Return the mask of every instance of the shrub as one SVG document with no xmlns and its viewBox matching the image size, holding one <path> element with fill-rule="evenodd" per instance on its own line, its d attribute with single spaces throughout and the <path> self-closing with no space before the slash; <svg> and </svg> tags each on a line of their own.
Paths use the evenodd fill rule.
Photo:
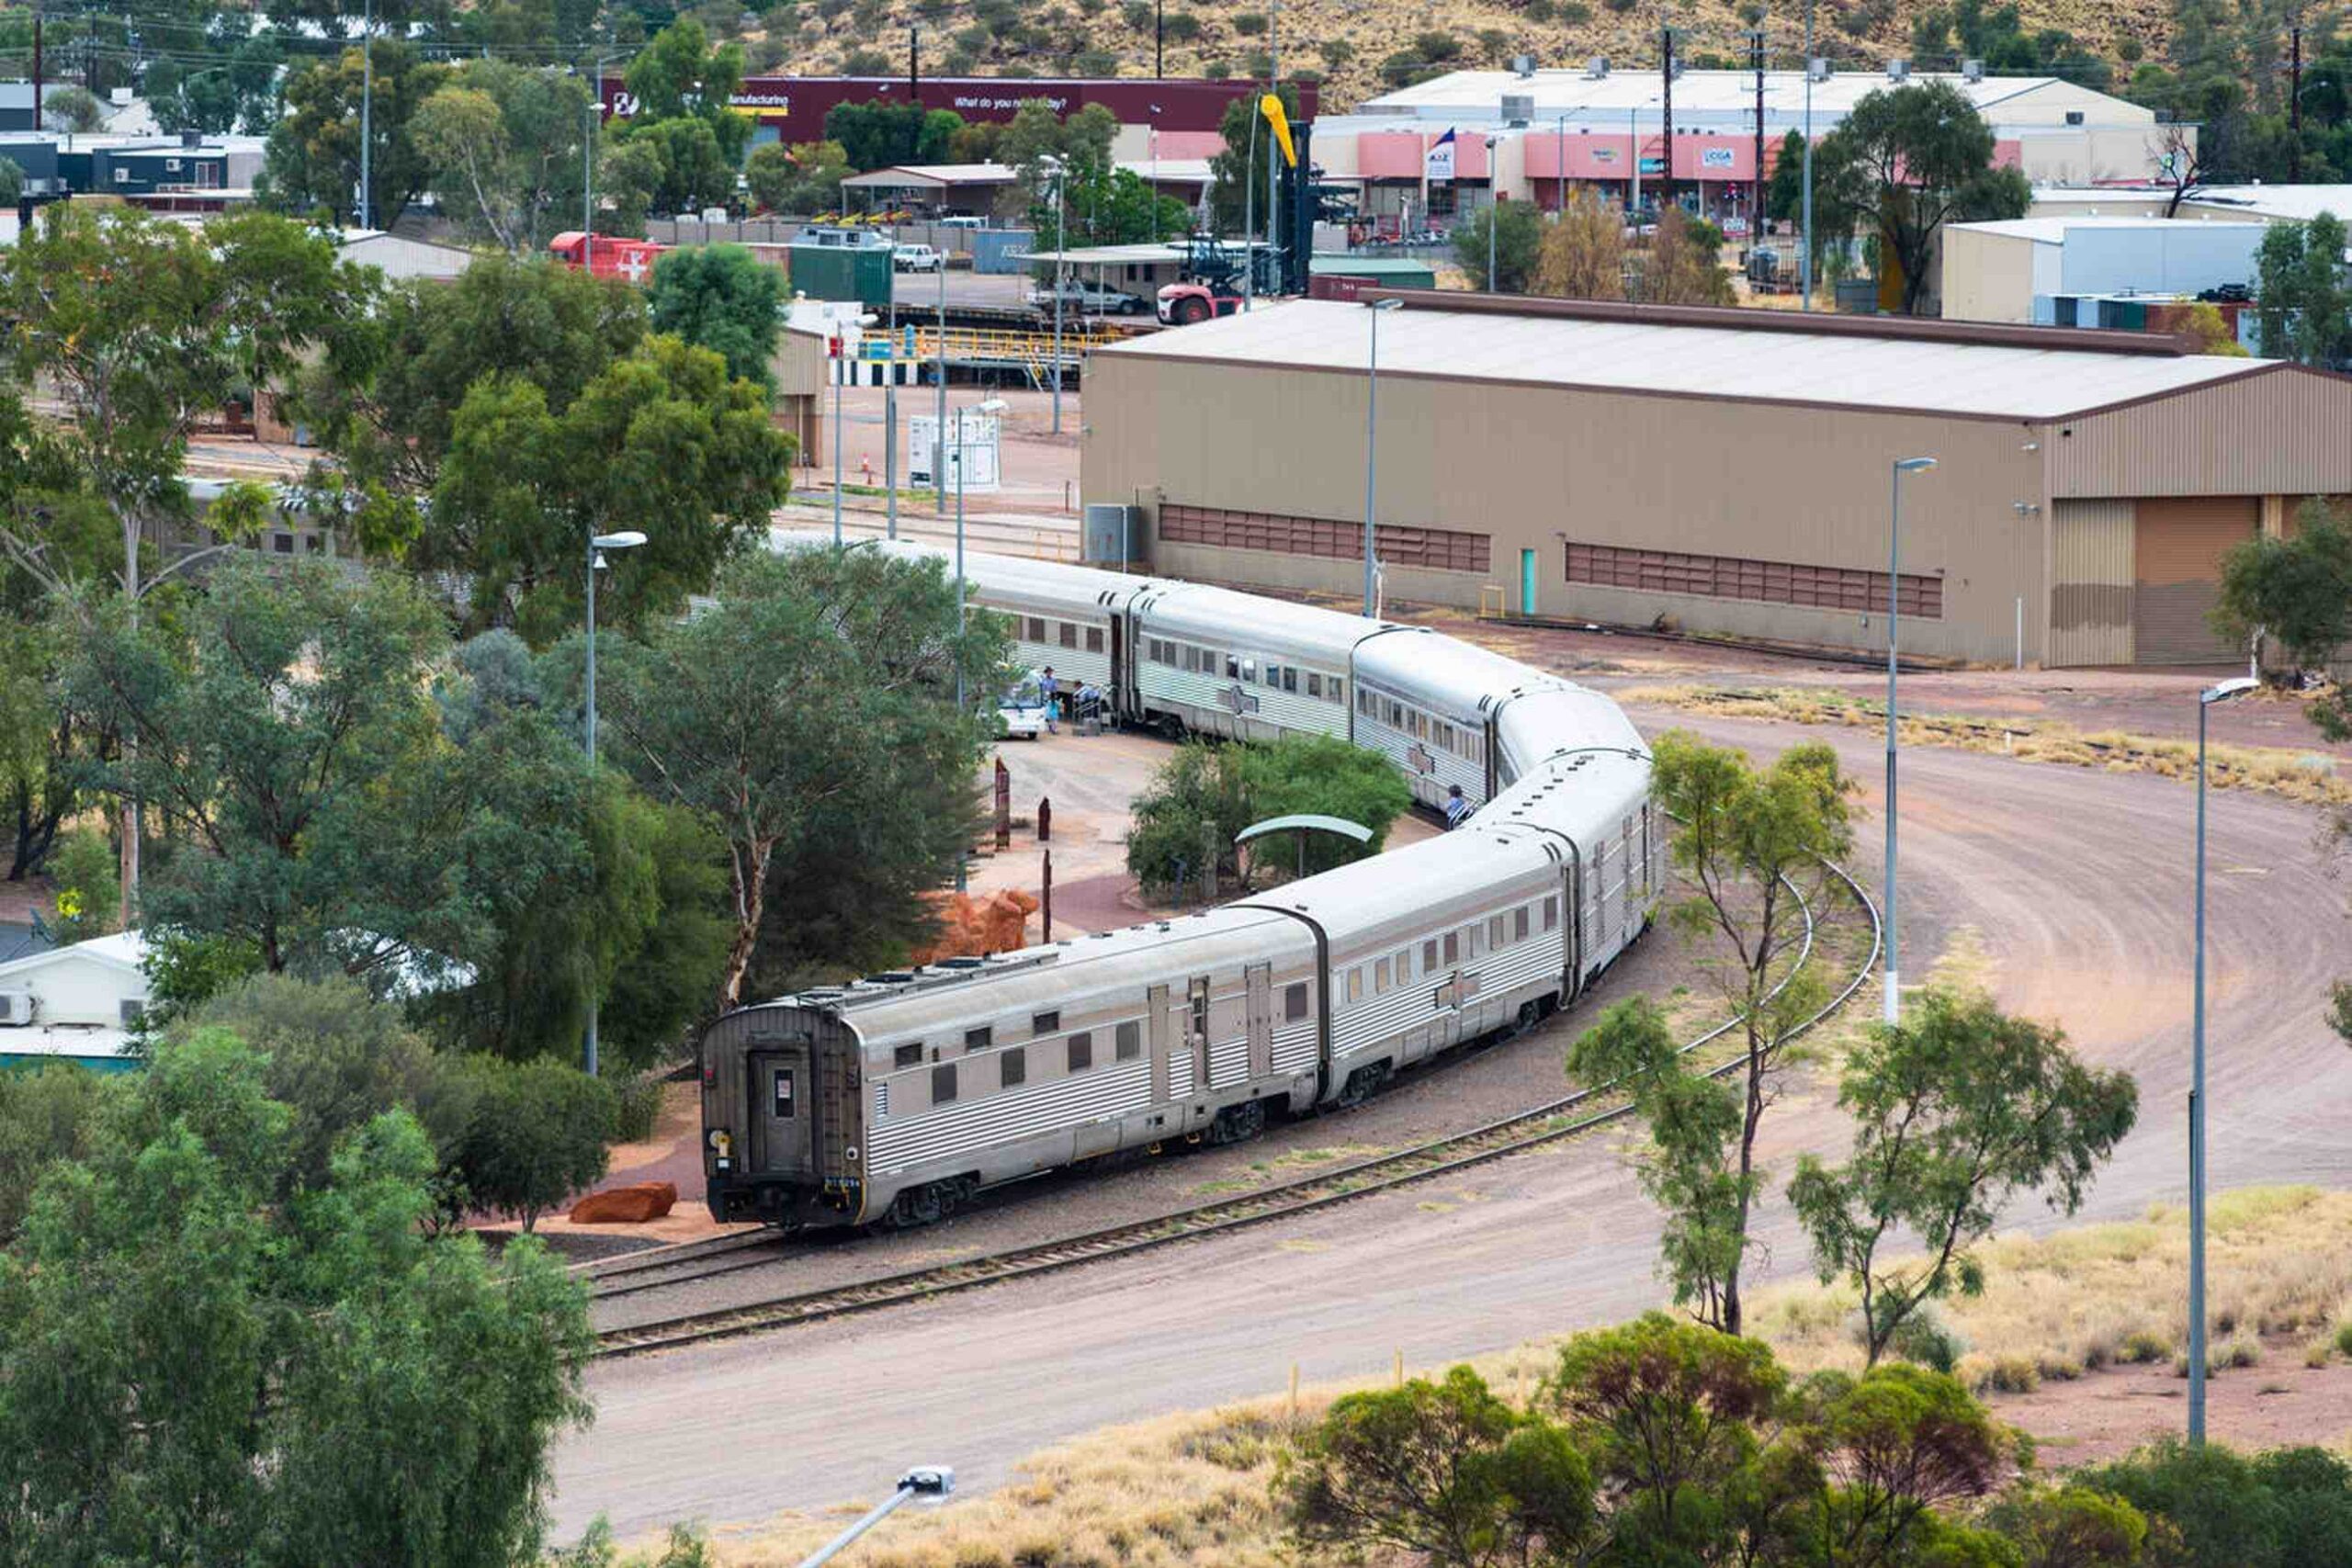
<svg viewBox="0 0 2352 1568">
<path fill-rule="evenodd" d="M 2352 1321 L 2347 1321 L 2336 1328 L 2335 1335 L 2335 1343 L 2338 1351 L 2347 1357 L 2352 1357 Z"/>
<path fill-rule="evenodd" d="M 484 1055 L 465 1057 L 461 1070 L 465 1104 L 455 1163 L 472 1202 L 495 1212 L 518 1215 L 528 1233 L 540 1214 L 602 1179 L 607 1165 L 607 1145 L 616 1120 L 611 1087 L 552 1058 L 515 1064 Z"/>
<path fill-rule="evenodd" d="M 1189 13 L 1178 13 L 1165 17 L 1164 28 L 1167 39 L 1176 41 L 1192 41 L 1198 38 L 1203 28 L 1198 17 Z"/>
<path fill-rule="evenodd" d="M 1894 1355 L 1948 1374 L 1952 1372 L 1967 1348 L 1965 1338 L 1947 1324 L 1932 1302 L 1925 1303 L 1897 1326 L 1887 1346 Z M 1855 1325 L 1858 1341 L 1862 1338 L 1858 1313 Z"/>
<path fill-rule="evenodd" d="M 2215 1365 L 2232 1370 L 2249 1368 L 2257 1365 L 2261 1359 L 2261 1350 L 2258 1341 L 2246 1336 L 2231 1340 L 2212 1357 Z"/>
<path fill-rule="evenodd" d="M 850 51 L 842 57 L 841 71 L 842 74 L 853 76 L 878 76 L 889 74 L 895 66 L 895 61 L 877 51 L 861 49 Z"/>
<path fill-rule="evenodd" d="M 1232 27 L 1237 33 L 1245 37 L 1253 37 L 1262 35 L 1268 30 L 1269 19 L 1266 14 L 1258 12 L 1241 12 L 1234 15 L 1231 18 Z"/>
<path fill-rule="evenodd" d="M 1143 33 L 1150 32 L 1154 26 L 1155 7 L 1147 0 L 1127 0 L 1121 7 L 1121 17 L 1125 25 L 1133 30 Z"/>
<path fill-rule="evenodd" d="M 1592 16 L 1591 6 L 1583 0 L 1564 0 L 1556 8 L 1555 17 L 1560 23 L 1570 28 L 1583 27 L 1591 21 Z"/>
<path fill-rule="evenodd" d="M 613 1122 L 609 1136 L 613 1143 L 641 1143 L 650 1140 L 654 1132 L 664 1099 L 664 1080 L 659 1077 L 627 1073 L 605 1080 L 613 1094 Z"/>
<path fill-rule="evenodd" d="M 2127 1336 L 2120 1346 L 2118 1359 L 2128 1364 L 2148 1364 L 2164 1360 L 2171 1352 L 2171 1346 L 2168 1340 L 2150 1331 L 2139 1330 Z"/>
<path fill-rule="evenodd" d="M 1556 14 L 1553 0 L 1527 0 L 1522 9 L 1523 14 L 1529 21 L 1539 25 L 1552 21 Z"/>
<path fill-rule="evenodd" d="M 2005 1355 L 1991 1358 L 1984 1370 L 1982 1386 L 1998 1392 L 2015 1393 L 2028 1393 L 2035 1391 L 2041 1383 L 2041 1372 L 2033 1358 L 2018 1355 Z"/>
<path fill-rule="evenodd" d="M 1329 39 L 1319 44 L 1319 52 L 1326 66 L 1332 70 L 1342 70 L 1354 60 L 1356 51 L 1353 44 L 1345 39 Z"/>
<path fill-rule="evenodd" d="M 67 941 L 79 941 L 111 933 L 119 925 L 120 888 L 117 851 L 105 831 L 78 828 L 59 837 L 47 858 L 47 869 L 56 889 L 54 908 Z"/>
<path fill-rule="evenodd" d="M 2312 1341 L 2305 1347 L 2303 1361 L 2307 1368 L 2315 1370 L 2324 1368 L 2331 1364 L 2335 1354 L 2335 1348 L 2330 1340 L 2324 1337 Z"/>
<path fill-rule="evenodd" d="M 1454 60 L 1463 52 L 1462 41 L 1450 32 L 1431 28 L 1416 33 L 1412 40 L 1413 47 L 1422 60 L 1435 63 L 1442 63 Z"/>
</svg>

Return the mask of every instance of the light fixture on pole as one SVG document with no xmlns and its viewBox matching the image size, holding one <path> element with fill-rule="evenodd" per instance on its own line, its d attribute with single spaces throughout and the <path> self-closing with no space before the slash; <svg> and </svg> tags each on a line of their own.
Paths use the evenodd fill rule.
<svg viewBox="0 0 2352 1568">
<path fill-rule="evenodd" d="M 2227 680 L 2199 693 L 2196 822 L 2192 1077 L 2189 1103 L 2189 1187 L 2188 1384 L 2188 1440 L 2194 1447 L 2205 1441 L 2207 1356 L 2206 1309 L 2206 1101 L 2205 1040 L 2207 773 L 2208 712 L 2211 707 L 2256 689 L 2259 682 L 2252 675 Z"/>
<path fill-rule="evenodd" d="M 647 543 L 647 536 L 641 531 L 625 530 L 591 536 L 588 544 L 588 569 L 585 591 L 585 688 L 584 746 L 586 761 L 593 776 L 597 756 L 596 661 L 596 626 L 595 611 L 599 573 L 608 570 L 605 552 L 634 548 Z M 598 1015 L 600 998 L 591 994 L 583 1045 L 583 1069 L 592 1078 L 598 1073 Z"/>
<path fill-rule="evenodd" d="M 1813 308 L 1814 277 L 1813 273 L 1814 224 L 1813 201 L 1813 128 L 1814 40 L 1815 0 L 1807 0 L 1804 27 L 1805 46 L 1803 131 L 1800 274 L 1802 296 L 1801 310 L 1809 312 Z"/>
<path fill-rule="evenodd" d="M 965 569 L 965 481 L 964 438 L 966 419 L 970 412 L 987 416 L 1001 414 L 1008 406 L 1002 399 L 990 398 L 956 415 L 954 457 L 956 471 L 955 550 L 958 645 L 956 659 L 956 707 L 959 719 L 967 716 L 967 696 L 962 660 L 962 639 L 967 619 L 967 581 Z M 956 890 L 966 890 L 966 871 L 963 858 L 959 855 L 956 870 Z"/>
<path fill-rule="evenodd" d="M 1883 890 L 1885 938 L 1883 1020 L 1890 1027 L 1900 1018 L 1897 935 L 1897 713 L 1896 688 L 1899 573 L 1900 509 L 1903 476 L 1935 468 L 1937 458 L 1921 457 L 1895 460 L 1892 466 L 1887 647 L 1887 690 L 1885 739 L 1885 859 Z"/>
<path fill-rule="evenodd" d="M 1375 610 L 1375 539 L 1377 396 L 1377 329 L 1381 315 L 1401 309 L 1404 301 L 1391 298 L 1374 302 L 1368 317 L 1370 327 L 1368 355 L 1366 452 L 1366 480 L 1363 547 L 1363 615 L 1370 619 Z"/>
<path fill-rule="evenodd" d="M 896 1492 L 847 1528 L 843 1532 L 801 1562 L 798 1568 L 820 1568 L 887 1517 L 917 1496 L 941 1500 L 954 1492 L 955 1483 L 953 1468 L 943 1466 L 922 1466 L 912 1469 L 897 1482 Z"/>
<path fill-rule="evenodd" d="M 372 47 L 374 0 L 367 0 L 364 9 L 363 32 L 363 86 L 358 207 L 359 227 L 364 231 L 373 229 L 372 175 Z M 35 105 L 37 121 L 40 106 Z"/>
<path fill-rule="evenodd" d="M 1487 221 L 1488 233 L 1487 280 L 1487 292 L 1496 293 L 1497 267 L 1497 237 L 1499 217 L 1499 195 L 1496 166 L 1496 153 L 1501 141 L 1500 137 L 1490 135 L 1484 139 L 1485 143 L 1489 197 Z"/>
<path fill-rule="evenodd" d="M 842 502 L 842 459 L 843 456 L 842 385 L 849 363 L 847 333 L 837 331 L 833 339 L 836 348 L 833 366 L 833 468 L 832 522 L 833 542 L 838 547 L 843 541 Z M 876 323 L 877 317 L 871 313 L 863 313 L 854 320 L 861 332 Z"/>
</svg>

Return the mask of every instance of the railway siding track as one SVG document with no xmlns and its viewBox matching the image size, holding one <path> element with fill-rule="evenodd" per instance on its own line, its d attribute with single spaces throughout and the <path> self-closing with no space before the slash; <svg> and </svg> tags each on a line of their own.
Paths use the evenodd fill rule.
<svg viewBox="0 0 2352 1568">
<path fill-rule="evenodd" d="M 1588 1088 L 1524 1112 L 1343 1168 L 1119 1225 L 968 1259 L 730 1308 L 691 1314 L 605 1330 L 599 1335 L 600 1356 L 636 1355 L 845 1316 L 1125 1256 L 1189 1239 L 1327 1208 L 1356 1198 L 1454 1173 L 1557 1142 L 1618 1120 L 1630 1112 L 1630 1102 L 1614 1097 L 1614 1083 Z M 1883 947 L 1883 925 L 1874 901 L 1843 869 L 1831 865 L 1828 870 L 1870 919 L 1871 950 L 1849 980 L 1799 1029 L 1807 1032 L 1841 1009 L 1875 970 Z M 1817 923 L 1807 905 L 1804 944 L 1784 985 L 1812 959 Z M 1698 1051 L 1740 1025 L 1734 1017 L 1682 1046 L 1684 1055 Z M 1727 1076 L 1745 1061 L 1736 1056 L 1710 1071 L 1712 1077 Z M 752 1266 L 735 1261 L 708 1273 Z M 693 1273 L 665 1285 L 709 1277 Z"/>
</svg>

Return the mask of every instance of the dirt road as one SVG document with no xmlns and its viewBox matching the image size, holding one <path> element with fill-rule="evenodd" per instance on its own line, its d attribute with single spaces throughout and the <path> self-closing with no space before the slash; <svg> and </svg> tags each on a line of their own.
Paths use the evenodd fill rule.
<svg viewBox="0 0 2352 1568">
<path fill-rule="evenodd" d="M 590 1381 L 599 1420 L 559 1454 L 557 1521 L 571 1533 L 602 1512 L 626 1535 L 686 1517 L 718 1524 L 866 1496 L 909 1462 L 952 1462 L 968 1488 L 999 1484 L 1024 1452 L 1086 1428 L 1280 1387 L 1295 1360 L 1309 1381 L 1376 1374 L 1397 1350 L 1418 1367 L 1626 1314 L 1655 1302 L 1652 1213 L 1605 1145 L 1589 1142 L 1309 1218 L 899 1313 L 599 1368 Z M 1903 967 L 1916 977 L 1960 927 L 1977 929 L 2005 1004 L 2060 1021 L 2089 1055 L 2140 1075 L 2143 1120 L 2094 1190 L 2093 1216 L 2125 1215 L 2184 1190 L 2192 796 L 2178 784 L 1921 749 L 1905 755 Z M 2212 818 L 2211 1144 L 2215 1183 L 2352 1180 L 2352 1063 L 2319 1021 L 2325 981 L 2352 964 L 2341 886 L 2317 869 L 2312 813 L 2263 796 L 2217 795 Z M 1870 735 L 1637 712 L 1646 729 L 1679 723 L 1763 753 L 1799 739 L 1827 739 L 1860 779 L 1875 779 L 1879 754 Z M 1794 1149 L 1834 1141 L 1837 1129 L 1816 1093 L 1792 1101 L 1772 1143 L 1781 1169 Z M 1772 1272 L 1802 1268 L 1802 1250 L 1778 1205 L 1765 1225 Z M 1875 815 L 1865 818 L 1860 864 L 1875 863 Z M 2013 1224 L 2050 1224 L 2039 1205 L 2020 1205 Z"/>
</svg>

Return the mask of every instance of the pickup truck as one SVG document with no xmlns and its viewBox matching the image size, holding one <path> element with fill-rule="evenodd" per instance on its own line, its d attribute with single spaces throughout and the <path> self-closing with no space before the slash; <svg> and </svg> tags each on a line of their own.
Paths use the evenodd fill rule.
<svg viewBox="0 0 2352 1568">
<path fill-rule="evenodd" d="M 1133 294 L 1069 279 L 1060 286 L 1061 301 L 1065 310 L 1075 310 L 1082 314 L 1135 314 L 1146 308 L 1146 301 Z M 1049 312 L 1054 307 L 1056 290 L 1051 284 L 1040 283 L 1032 288 L 1028 296 L 1030 306 Z"/>
<path fill-rule="evenodd" d="M 893 265 L 895 270 L 905 272 L 935 272 L 941 270 L 944 260 L 939 253 L 928 245 L 917 244 L 898 244 L 893 249 Z"/>
</svg>

